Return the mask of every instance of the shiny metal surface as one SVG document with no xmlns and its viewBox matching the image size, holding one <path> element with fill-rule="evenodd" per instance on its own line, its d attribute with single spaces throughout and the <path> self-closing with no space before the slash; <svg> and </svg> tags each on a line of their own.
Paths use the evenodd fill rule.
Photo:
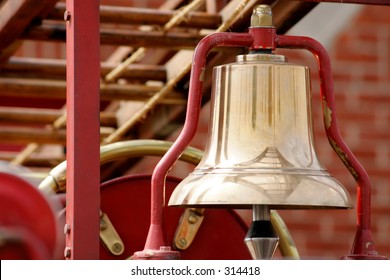
<svg viewBox="0 0 390 280">
<path fill-rule="evenodd" d="M 253 205 L 252 212 L 252 219 L 253 221 L 264 220 L 270 220 L 270 210 L 268 206 L 266 205 Z"/>
<path fill-rule="evenodd" d="M 278 214 L 276 210 L 271 210 L 271 214 L 270 219 L 276 234 L 279 238 L 279 240 L 278 247 L 283 256 L 287 259 L 296 260 L 300 259 L 299 253 L 297 249 L 296 245 L 288 228 L 279 214 Z"/>
<path fill-rule="evenodd" d="M 244 240 L 245 243 L 253 259 L 257 260 L 260 259 L 272 259 L 273 256 L 277 248 L 279 242 L 279 238 L 273 227 L 273 225 L 270 220 L 270 211 L 268 205 L 253 205 L 253 221 Z"/>
<path fill-rule="evenodd" d="M 210 129 L 204 157 L 194 171 L 180 183 L 170 198 L 169 205 L 192 207 L 219 207 L 252 208 L 253 204 L 270 205 L 270 208 L 348 208 L 352 207 L 350 196 L 340 183 L 328 173 L 318 160 L 313 143 L 310 97 L 309 71 L 307 67 L 289 64 L 283 61 L 283 57 L 269 54 L 251 54 L 238 57 L 235 63 L 214 67 L 214 80 L 212 96 L 212 108 Z"/>
<path fill-rule="evenodd" d="M 268 5 L 257 5 L 253 10 L 253 12 L 251 18 L 251 27 L 264 27 L 273 26 L 273 20 L 271 7 Z"/>
<path fill-rule="evenodd" d="M 185 250 L 189 248 L 193 242 L 202 224 L 205 217 L 204 213 L 206 209 L 200 208 L 193 208 L 195 209 L 188 208 L 183 213 L 178 224 L 173 240 L 173 244 L 174 248 L 181 250 Z"/>
<path fill-rule="evenodd" d="M 279 242 L 279 238 L 275 235 L 274 236 L 260 237 L 256 237 L 248 235 L 247 235 L 244 240 L 245 243 L 252 257 L 252 259 L 256 260 L 265 259 L 272 259 L 273 255 L 274 255 L 277 248 Z M 260 226 L 264 227 L 264 223 Z M 269 224 L 272 224 L 269 222 L 268 220 Z"/>
<path fill-rule="evenodd" d="M 125 251 L 125 247 L 124 243 L 111 221 L 107 214 L 101 211 L 100 212 L 100 239 L 101 241 L 109 252 L 114 255 L 117 256 L 121 255 Z"/>
</svg>

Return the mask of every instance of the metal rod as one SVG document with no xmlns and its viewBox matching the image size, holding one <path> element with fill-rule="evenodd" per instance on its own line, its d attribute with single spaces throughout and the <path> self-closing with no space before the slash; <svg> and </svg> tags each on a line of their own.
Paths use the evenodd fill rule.
<svg viewBox="0 0 390 280">
<path fill-rule="evenodd" d="M 0 143 L 27 144 L 31 144 L 31 147 L 27 149 L 35 149 L 31 151 L 27 157 L 33 152 L 40 147 L 41 144 L 55 144 L 66 145 L 66 133 L 65 129 L 58 129 L 26 127 L 18 128 L 20 127 L 3 127 L 0 131 Z M 115 128 L 109 127 L 100 127 L 100 138 L 97 139 L 102 140 L 109 135 L 111 135 Z M 17 163 L 12 161 L 13 165 Z M 26 151 L 22 151 L 24 152 L 29 153 Z M 26 146 L 29 147 L 30 145 Z"/>
<path fill-rule="evenodd" d="M 66 61 L 61 59 L 24 58 L 18 57 L 12 57 L 2 68 L 0 75 L 2 77 L 16 78 L 18 77 L 43 79 L 66 80 Z M 132 64 L 126 69 L 121 76 L 121 78 L 132 80 L 135 79 L 144 81 L 149 80 L 166 81 L 166 71 L 163 65 Z M 102 61 L 101 64 L 101 75 L 105 75 L 113 69 L 117 64 Z"/>
<path fill-rule="evenodd" d="M 35 151 L 39 145 L 44 143 L 49 144 L 65 144 L 66 137 L 66 133 L 64 129 L 54 131 L 49 129 L 28 127 L 24 127 L 20 128 L 16 127 L 3 127 L 0 132 L 0 142 L 4 143 L 5 142 L 19 144 L 25 144 L 30 143 L 28 150 L 32 149 Z M 23 151 L 27 153 L 26 149 Z M 31 153 L 31 151 L 28 152 Z"/>
<path fill-rule="evenodd" d="M 106 45 L 130 45 L 134 47 L 144 47 L 146 46 L 172 49 L 176 50 L 183 49 L 193 49 L 202 37 L 196 33 L 189 32 L 185 33 L 177 31 L 167 33 L 163 31 L 153 30 L 146 32 L 138 30 L 114 29 L 110 28 L 103 28 L 100 30 L 101 44 Z M 55 42 L 65 42 L 66 32 L 63 26 L 52 23 L 43 23 L 42 25 L 30 28 L 27 33 L 23 33 L 20 37 L 20 39 L 25 40 L 50 41 Z"/>
<path fill-rule="evenodd" d="M 159 10 L 147 8 L 129 7 L 121 7 L 102 5 L 100 7 L 100 16 L 102 24 L 107 23 L 130 24 L 153 25 L 164 25 L 173 17 L 178 13 L 176 11 L 166 10 Z M 190 12 L 186 18 L 178 24 L 178 26 L 198 28 L 216 29 L 222 21 L 221 16 L 214 14 L 217 10 L 213 9 L 207 13 L 203 12 Z M 65 10 L 63 3 L 58 3 L 53 11 L 48 15 L 48 19 L 52 19 L 57 20 L 62 18 Z"/>
<path fill-rule="evenodd" d="M 252 213 L 253 219 L 253 221 L 270 221 L 270 210 L 268 205 L 253 205 Z"/>
<path fill-rule="evenodd" d="M 21 98 L 25 97 L 54 99 L 65 99 L 66 95 L 66 83 L 63 81 L 53 81 L 34 79 L 24 80 L 16 78 L 0 78 L 0 97 L 9 96 Z M 149 86 L 148 85 L 126 84 L 123 85 L 119 84 L 102 84 L 100 91 L 101 100 L 134 100 L 143 101 L 151 97 L 160 90 L 162 89 L 162 87 L 153 85 Z M 185 100 L 182 94 L 172 89 L 165 97 L 160 99 L 158 103 L 167 104 L 185 104 Z"/>
<path fill-rule="evenodd" d="M 67 202 L 66 221 L 70 228 L 66 235 L 65 257 L 69 259 L 99 259 L 99 229 L 100 183 L 99 136 L 99 102 L 100 65 L 99 16 L 99 0 L 86 0 L 82 1 L 72 0 L 67 0 L 66 4 L 68 17 L 67 18 L 67 123 L 67 189 L 66 198 Z"/>
<path fill-rule="evenodd" d="M 40 108 L 38 109 L 32 108 L 12 107 L 0 106 L 0 123 L 4 123 L 39 124 L 44 124 L 44 125 L 53 123 L 63 115 L 62 109 L 44 109 Z M 114 112 L 100 112 L 100 121 L 102 126 L 117 127 L 117 118 Z"/>
<path fill-rule="evenodd" d="M 146 48 L 142 47 L 134 52 L 131 56 L 121 63 L 115 68 L 105 76 L 105 81 L 110 82 L 114 81 L 117 78 L 124 72 L 129 65 L 142 58 L 146 52 Z M 186 6 L 162 27 L 164 32 L 168 31 L 177 25 L 184 20 L 186 15 L 191 11 L 198 8 L 202 3 L 203 5 L 204 0 L 195 0 Z"/>
<path fill-rule="evenodd" d="M 31 167 L 39 167 L 52 168 L 59 164 L 60 163 L 65 160 L 65 158 L 59 155 L 53 155 L 49 156 L 37 155 L 39 156 L 34 156 L 34 158 L 27 158 L 25 162 L 24 161 L 24 166 Z M 20 153 L 21 152 L 7 152 L 9 151 L 3 152 L 4 151 L 0 152 L 0 160 L 10 161 L 17 157 Z"/>
</svg>

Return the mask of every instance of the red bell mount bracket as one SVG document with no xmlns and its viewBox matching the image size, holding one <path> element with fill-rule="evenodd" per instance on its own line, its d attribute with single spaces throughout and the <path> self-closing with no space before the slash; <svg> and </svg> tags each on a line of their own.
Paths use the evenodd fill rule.
<svg viewBox="0 0 390 280">
<path fill-rule="evenodd" d="M 305 37 L 277 35 L 274 27 L 250 27 L 248 33 L 229 33 L 225 32 L 212 34 L 202 39 L 195 50 L 191 72 L 186 118 L 183 128 L 179 136 L 172 146 L 155 167 L 151 181 L 151 222 L 145 246 L 143 251 L 135 253 L 134 258 L 139 259 L 173 259 L 179 257 L 179 252 L 171 250 L 166 240 L 164 220 L 164 186 L 167 173 L 194 137 L 198 123 L 201 106 L 203 79 L 206 63 L 207 54 L 215 47 L 247 47 L 253 50 L 265 49 L 272 50 L 279 48 L 304 49 L 309 51 L 316 57 L 320 77 L 323 115 L 326 134 L 332 147 L 354 178 L 357 184 L 357 230 L 352 250 L 349 255 L 343 257 L 343 259 L 386 259 L 386 257 L 378 255 L 372 238 L 370 221 L 371 211 L 371 184 L 367 173 L 345 143 L 340 134 L 337 124 L 335 108 L 333 82 L 330 59 L 324 47 L 314 39 Z"/>
</svg>

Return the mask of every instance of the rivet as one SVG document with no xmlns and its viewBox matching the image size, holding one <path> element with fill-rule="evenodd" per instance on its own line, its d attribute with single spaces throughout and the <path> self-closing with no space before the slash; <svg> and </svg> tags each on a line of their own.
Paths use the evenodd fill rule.
<svg viewBox="0 0 390 280">
<path fill-rule="evenodd" d="M 71 248 L 69 247 L 65 247 L 64 252 L 64 257 L 66 258 L 70 258 L 71 254 Z"/>
<path fill-rule="evenodd" d="M 117 254 L 121 254 L 123 250 L 123 248 L 121 244 L 117 242 L 113 244 L 111 248 L 114 253 Z"/>
<path fill-rule="evenodd" d="M 169 246 L 160 246 L 160 251 L 171 251 L 171 247 Z"/>
<path fill-rule="evenodd" d="M 185 248 L 187 244 L 187 240 L 184 238 L 180 238 L 178 241 L 177 247 L 178 246 L 180 248 Z"/>
<path fill-rule="evenodd" d="M 108 226 L 106 222 L 102 219 L 100 219 L 100 231 L 101 231 L 105 230 Z"/>
<path fill-rule="evenodd" d="M 71 229 L 69 224 L 65 224 L 64 227 L 64 234 L 69 234 Z"/>
<path fill-rule="evenodd" d="M 66 10 L 64 13 L 64 21 L 70 21 L 71 17 L 71 15 L 70 11 Z"/>
<path fill-rule="evenodd" d="M 188 222 L 191 224 L 195 224 L 198 220 L 197 216 L 193 215 L 190 215 L 188 218 Z"/>
</svg>

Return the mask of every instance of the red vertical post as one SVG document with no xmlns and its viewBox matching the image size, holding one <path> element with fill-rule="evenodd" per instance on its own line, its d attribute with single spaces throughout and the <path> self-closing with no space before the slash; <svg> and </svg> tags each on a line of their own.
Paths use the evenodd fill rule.
<svg viewBox="0 0 390 280">
<path fill-rule="evenodd" d="M 67 193 L 66 224 L 65 228 L 66 238 L 65 259 L 99 259 L 99 241 L 100 171 L 100 134 L 99 108 L 100 100 L 100 63 L 99 0 L 67 0 L 64 18 L 67 26 L 67 41 L 66 45 L 67 55 Z"/>
</svg>

